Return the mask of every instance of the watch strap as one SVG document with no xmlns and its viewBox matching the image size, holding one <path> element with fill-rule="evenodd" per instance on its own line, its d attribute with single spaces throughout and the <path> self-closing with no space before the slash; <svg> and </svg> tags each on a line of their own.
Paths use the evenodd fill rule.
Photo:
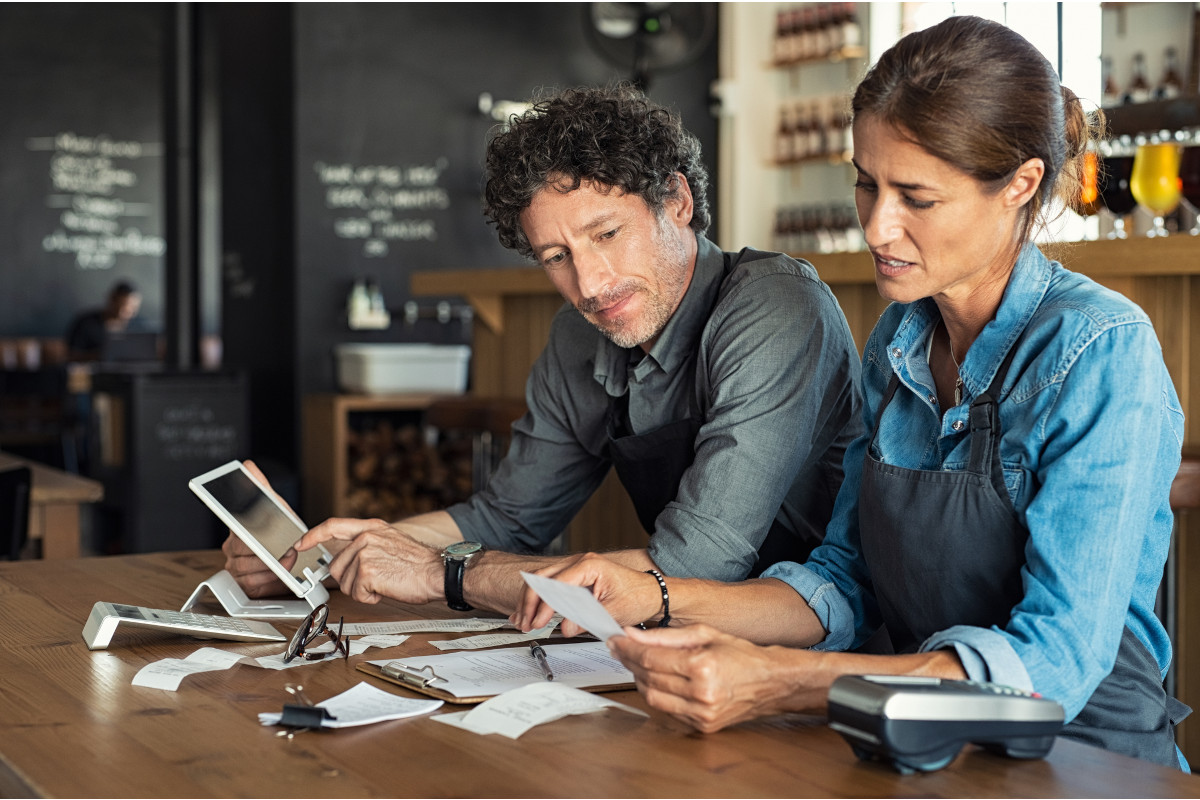
<svg viewBox="0 0 1200 800">
<path fill-rule="evenodd" d="M 460 611 L 468 611 L 474 608 L 465 601 L 463 594 L 463 581 L 466 559 L 462 558 L 444 557 L 445 572 L 444 590 L 448 606 L 453 610 Z"/>
</svg>

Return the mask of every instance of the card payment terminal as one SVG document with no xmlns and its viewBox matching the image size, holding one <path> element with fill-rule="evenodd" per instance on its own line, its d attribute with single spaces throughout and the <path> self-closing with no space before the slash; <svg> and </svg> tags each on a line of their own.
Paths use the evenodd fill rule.
<svg viewBox="0 0 1200 800">
<path fill-rule="evenodd" d="M 829 726 L 844 737 L 859 758 L 884 760 L 903 773 L 936 771 L 948 765 L 968 742 L 1013 758 L 1032 759 L 1046 756 L 1064 722 L 1063 709 L 1058 703 L 1021 690 L 989 683 L 921 677 L 869 676 L 841 676 L 832 683 L 828 698 Z"/>
</svg>

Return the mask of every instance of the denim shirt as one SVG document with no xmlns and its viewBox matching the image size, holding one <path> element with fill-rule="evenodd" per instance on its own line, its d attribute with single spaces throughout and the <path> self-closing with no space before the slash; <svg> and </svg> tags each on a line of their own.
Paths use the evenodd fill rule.
<svg viewBox="0 0 1200 800">
<path fill-rule="evenodd" d="M 1031 244 L 1020 255 L 994 319 L 987 324 L 962 361 L 963 401 L 940 418 L 926 352 L 939 312 L 931 299 L 889 306 L 869 338 L 863 354 L 864 422 L 871 429 L 893 371 L 901 382 L 881 421 L 875 457 L 913 470 L 964 470 L 969 452 L 968 411 L 971 398 L 986 390 L 1010 347 L 1017 348 L 1000 395 L 1001 459 L 1006 485 L 1018 518 L 1029 532 L 1021 574 L 1024 595 L 1003 627 L 955 626 L 930 636 L 920 650 L 955 649 L 970 678 L 1034 690 L 1061 703 L 1070 722 L 1113 667 L 1123 629 L 1128 626 L 1155 658 L 1164 677 L 1171 657 L 1171 644 L 1153 609 L 1173 529 L 1168 491 L 1180 464 L 1184 416 L 1152 325 L 1143 311 L 1128 299 L 1050 261 Z M 880 624 L 870 573 L 887 566 L 864 564 L 859 541 L 858 495 L 867 435 L 847 448 L 845 479 L 824 544 L 815 550 L 806 565 L 778 564 L 763 574 L 789 583 L 815 610 L 828 635 L 815 649 L 846 650 L 861 644 Z"/>
<path fill-rule="evenodd" d="M 447 510 L 466 538 L 497 549 L 537 551 L 546 547 L 566 526 L 610 470 L 608 416 L 613 399 L 628 394 L 629 425 L 639 435 L 696 415 L 701 417 L 691 466 L 683 474 L 677 495 L 658 516 L 647 547 L 651 558 L 666 575 L 730 581 L 744 579 L 756 562 L 758 550 L 774 521 L 814 544 L 824 535 L 840 487 L 845 449 L 860 434 L 859 355 L 840 305 L 809 263 L 778 254 L 747 250 L 727 254 L 700 236 L 694 274 L 681 303 L 648 353 L 614 344 L 567 304 L 554 317 L 546 347 L 533 367 L 525 388 L 528 413 L 514 424 L 509 451 L 484 490 Z"/>
</svg>

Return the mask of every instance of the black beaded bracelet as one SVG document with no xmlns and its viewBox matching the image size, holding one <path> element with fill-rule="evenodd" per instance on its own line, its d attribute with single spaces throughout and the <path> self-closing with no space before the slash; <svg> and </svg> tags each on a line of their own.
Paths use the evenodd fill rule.
<svg viewBox="0 0 1200 800">
<path fill-rule="evenodd" d="M 662 596 L 662 606 L 663 614 L 662 619 L 658 622 L 658 627 L 668 627 L 670 620 L 669 593 L 663 576 L 658 570 L 652 569 L 644 571 L 648 574 L 652 575 L 658 581 Z"/>
</svg>

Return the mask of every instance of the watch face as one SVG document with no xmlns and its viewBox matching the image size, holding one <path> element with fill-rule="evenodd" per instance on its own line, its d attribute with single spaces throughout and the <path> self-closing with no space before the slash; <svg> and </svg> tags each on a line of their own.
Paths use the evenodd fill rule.
<svg viewBox="0 0 1200 800">
<path fill-rule="evenodd" d="M 447 546 L 443 551 L 443 555 L 450 557 L 464 557 L 472 555 L 483 549 L 481 544 L 477 542 L 456 542 Z"/>
</svg>

